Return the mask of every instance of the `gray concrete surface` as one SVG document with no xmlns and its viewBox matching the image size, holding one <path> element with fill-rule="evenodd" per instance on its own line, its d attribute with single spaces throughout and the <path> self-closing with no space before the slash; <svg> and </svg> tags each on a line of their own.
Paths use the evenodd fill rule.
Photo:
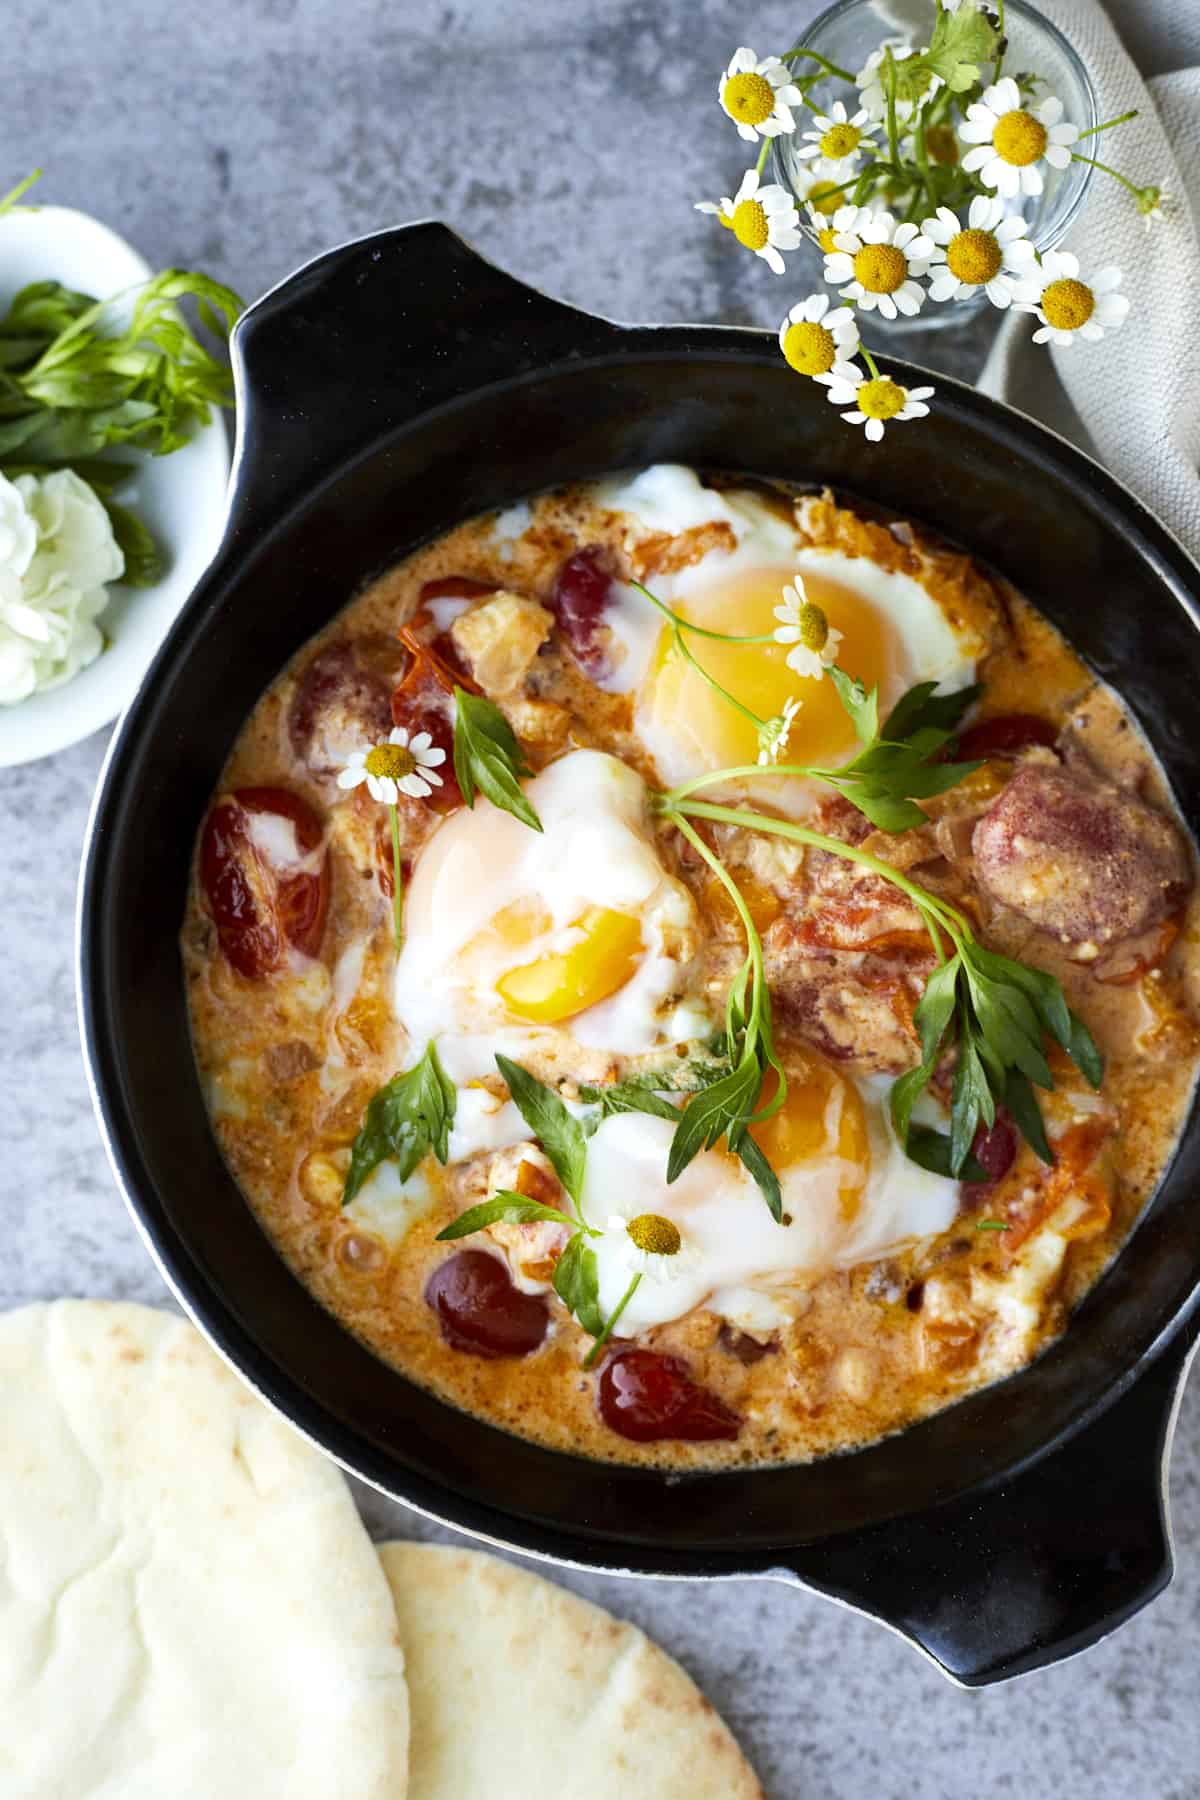
<svg viewBox="0 0 1200 1800">
<path fill-rule="evenodd" d="M 0 108 L 0 192 L 38 161 L 48 170 L 43 197 L 92 211 L 130 237 L 154 263 L 203 266 L 252 297 L 308 256 L 341 239 L 414 216 L 440 215 L 511 270 L 584 306 L 627 319 L 701 318 L 773 324 L 784 288 L 690 211 L 691 201 L 723 190 L 743 164 L 713 101 L 717 73 L 744 37 L 765 48 L 790 42 L 817 8 L 812 0 L 742 9 L 680 0 L 480 0 L 477 5 L 424 6 L 416 0 L 216 0 L 186 9 L 155 0 L 6 0 L 4 105 Z M 1184 1401 L 1171 1482 L 1180 1571 L 1166 1596 L 1102 1647 L 1056 1670 L 983 1695 L 957 1692 L 891 1635 L 816 1598 L 760 1583 L 706 1588 L 563 1576 L 565 1583 L 635 1619 L 684 1661 L 738 1733 L 774 1800 L 957 1800 L 966 1795 L 1056 1796 L 1058 1800 L 1180 1800 L 1199 1792 L 1200 1394 Z M 105 745 L 100 736 L 51 761 L 0 775 L 0 1107 L 5 1143 L 0 1195 L 0 1308 L 66 1293 L 165 1301 L 165 1292 L 117 1198 L 91 1117 L 76 1038 L 70 957 L 75 876 L 86 811 Z M 398 1508 L 364 1495 L 364 1510 L 376 1534 L 439 1535 Z M 969 376 L 982 348 L 940 339 L 923 353 Z"/>
</svg>

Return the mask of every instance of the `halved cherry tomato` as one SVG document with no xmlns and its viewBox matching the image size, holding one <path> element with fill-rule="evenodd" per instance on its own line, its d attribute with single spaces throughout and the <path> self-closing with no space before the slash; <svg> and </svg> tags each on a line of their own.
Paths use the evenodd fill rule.
<svg viewBox="0 0 1200 1800">
<path fill-rule="evenodd" d="M 200 879 L 222 950 L 233 967 L 246 978 L 260 979 L 282 965 L 288 944 L 311 958 L 319 954 L 328 908 L 330 883 L 328 854 L 316 855 L 324 839 L 321 821 L 304 800 L 280 787 L 239 788 L 216 803 L 205 824 L 200 851 Z M 248 820 L 263 813 L 285 819 L 293 826 L 298 858 L 311 866 L 291 868 L 274 863 L 252 837 Z"/>
<path fill-rule="evenodd" d="M 601 1373 L 598 1394 L 599 1408 L 605 1423 L 617 1434 L 634 1441 L 645 1442 L 667 1439 L 690 1441 L 734 1440 L 738 1436 L 741 1420 L 715 1395 L 692 1380 L 682 1359 L 637 1347 L 618 1351 L 608 1358 Z"/>
<path fill-rule="evenodd" d="M 425 1300 L 436 1314 L 443 1337 L 453 1348 L 487 1358 L 518 1357 L 529 1354 L 540 1346 L 549 1322 L 548 1308 L 539 1297 L 522 1293 L 513 1283 L 505 1263 L 485 1251 L 467 1249 L 452 1256 L 435 1270 L 425 1289 Z"/>
<path fill-rule="evenodd" d="M 954 757 L 955 761 L 973 761 L 998 756 L 1013 756 L 1032 746 L 1054 747 L 1060 734 L 1060 727 L 1037 715 L 1014 713 L 986 719 L 970 727 L 960 735 Z"/>
<path fill-rule="evenodd" d="M 595 679 L 608 671 L 608 659 L 597 635 L 610 599 L 613 580 L 605 552 L 597 547 L 588 547 L 574 553 L 559 569 L 549 601 L 564 641 L 584 672 Z"/>
<path fill-rule="evenodd" d="M 985 1196 L 992 1185 L 1007 1175 L 1015 1160 L 1018 1147 L 1017 1133 L 1011 1117 L 1003 1107 L 998 1107 L 993 1124 L 990 1128 L 981 1123 L 977 1128 L 970 1152 L 984 1172 L 986 1180 L 963 1184 L 963 1197 L 968 1201 Z"/>
</svg>

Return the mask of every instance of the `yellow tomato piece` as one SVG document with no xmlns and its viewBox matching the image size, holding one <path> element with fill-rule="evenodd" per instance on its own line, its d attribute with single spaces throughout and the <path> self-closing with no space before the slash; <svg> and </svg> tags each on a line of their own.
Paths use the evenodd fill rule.
<svg viewBox="0 0 1200 1800">
<path fill-rule="evenodd" d="M 607 908 L 590 908 L 575 924 L 580 939 L 564 952 L 541 957 L 511 970 L 495 986 L 511 1012 L 534 1023 L 555 1023 L 574 1016 L 613 994 L 629 980 L 638 965 L 642 948 L 642 934 L 639 919 Z"/>
</svg>

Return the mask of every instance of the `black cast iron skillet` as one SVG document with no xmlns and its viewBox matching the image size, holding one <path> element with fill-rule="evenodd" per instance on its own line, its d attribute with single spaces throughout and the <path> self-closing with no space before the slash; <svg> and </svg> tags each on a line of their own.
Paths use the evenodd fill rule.
<svg viewBox="0 0 1200 1800">
<path fill-rule="evenodd" d="M 947 380 L 928 421 L 894 428 L 881 448 L 837 419 L 821 388 L 789 373 L 768 333 L 690 326 L 624 329 L 551 300 L 490 267 L 444 226 L 430 223 L 385 232 L 325 254 L 252 308 L 234 335 L 242 407 L 228 523 L 221 546 L 116 734 L 96 802 L 80 896 L 80 1015 L 96 1105 L 118 1180 L 161 1270 L 197 1323 L 256 1389 L 345 1466 L 400 1500 L 478 1536 L 583 1567 L 680 1577 L 767 1575 L 812 1586 L 892 1624 L 960 1682 L 981 1685 L 1044 1664 L 1095 1641 L 1161 1590 L 1172 1572 L 1162 1471 L 1195 1308 L 1200 1257 L 1200 1120 L 1194 1110 L 1171 1168 L 1137 1233 L 1058 1342 L 1032 1367 L 894 1438 L 811 1466 L 673 1478 L 551 1453 L 451 1410 L 386 1367 L 323 1312 L 277 1257 L 226 1171 L 210 1131 L 193 1065 L 177 944 L 194 833 L 237 731 L 285 660 L 373 574 L 462 519 L 562 481 L 663 460 L 819 483 L 923 521 L 1000 566 L 1127 698 L 1163 761 L 1193 830 L 1200 830 L 1200 733 L 1196 732 L 1200 574 L 1169 535 L 1103 471 L 1030 421 Z"/>
</svg>

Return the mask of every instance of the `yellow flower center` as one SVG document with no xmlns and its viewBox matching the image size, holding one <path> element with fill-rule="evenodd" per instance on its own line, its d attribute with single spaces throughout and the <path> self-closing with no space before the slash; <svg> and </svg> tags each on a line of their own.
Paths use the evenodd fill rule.
<svg viewBox="0 0 1200 1800">
<path fill-rule="evenodd" d="M 858 408 L 869 418 L 883 421 L 893 418 L 903 409 L 905 398 L 904 390 L 890 378 L 880 377 L 863 384 L 858 388 L 856 398 Z"/>
<path fill-rule="evenodd" d="M 861 130 L 848 123 L 834 124 L 822 135 L 819 145 L 822 153 L 831 160 L 840 160 L 852 154 L 857 148 L 862 136 Z"/>
<path fill-rule="evenodd" d="M 807 600 L 798 608 L 797 623 L 802 646 L 815 653 L 822 651 L 827 644 L 829 633 L 828 619 L 822 608 L 813 602 Z"/>
<path fill-rule="evenodd" d="M 1093 292 L 1087 285 L 1075 279 L 1063 278 L 1050 283 L 1042 295 L 1041 308 L 1047 323 L 1056 329 L 1069 331 L 1077 329 L 1088 322 L 1094 310 L 1095 301 Z"/>
<path fill-rule="evenodd" d="M 1022 167 L 1033 163 L 1042 155 L 1047 143 L 1047 130 L 1035 117 L 1023 110 L 1015 109 L 1001 116 L 997 123 L 993 136 L 994 149 L 1001 158 L 1012 165 Z"/>
<path fill-rule="evenodd" d="M 785 359 L 796 372 L 806 376 L 814 376 L 826 373 L 832 368 L 836 358 L 836 346 L 832 333 L 822 324 L 806 321 L 792 323 L 784 335 L 782 347 Z"/>
<path fill-rule="evenodd" d="M 947 266 L 959 281 L 971 285 L 984 285 L 1000 271 L 1002 254 L 998 241 L 992 232 L 979 229 L 967 229 L 959 233 L 951 240 L 946 252 Z"/>
<path fill-rule="evenodd" d="M 836 234 L 832 226 L 822 229 L 817 235 L 817 240 L 821 248 L 826 255 L 834 254 L 838 248 L 836 242 Z"/>
<path fill-rule="evenodd" d="M 736 206 L 732 220 L 732 229 L 739 243 L 756 252 L 768 244 L 769 229 L 766 211 L 758 200 L 744 200 Z"/>
<path fill-rule="evenodd" d="M 826 217 L 832 217 L 842 203 L 842 192 L 837 184 L 823 181 L 815 184 L 808 192 L 807 199 L 816 211 Z"/>
<path fill-rule="evenodd" d="M 958 145 L 955 133 L 951 126 L 944 124 L 937 124 L 927 128 L 925 141 L 927 153 L 932 162 L 945 166 L 955 166 L 958 160 Z"/>
<path fill-rule="evenodd" d="M 371 749 L 365 759 L 365 767 L 369 775 L 398 780 L 414 772 L 418 765 L 414 756 L 407 748 L 392 744 L 382 744 Z"/>
<path fill-rule="evenodd" d="M 752 71 L 736 73 L 726 81 L 723 91 L 723 102 L 728 113 L 740 123 L 756 127 L 770 117 L 774 109 L 774 91 L 765 76 Z"/>
<path fill-rule="evenodd" d="M 854 275 L 865 291 L 880 294 L 890 294 L 900 287 L 907 275 L 907 262 L 902 250 L 893 245 L 881 244 L 866 244 L 854 257 Z"/>
<path fill-rule="evenodd" d="M 632 1242 L 644 1252 L 657 1255 L 670 1256 L 677 1254 L 681 1247 L 681 1234 L 673 1222 L 658 1214 L 648 1213 L 637 1216 L 627 1224 L 627 1233 Z"/>
</svg>

